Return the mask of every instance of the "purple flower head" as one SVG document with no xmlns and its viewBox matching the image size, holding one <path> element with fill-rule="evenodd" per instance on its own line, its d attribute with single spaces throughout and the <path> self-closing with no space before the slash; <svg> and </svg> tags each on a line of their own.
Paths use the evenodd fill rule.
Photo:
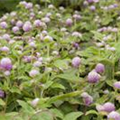
<svg viewBox="0 0 120 120">
<path fill-rule="evenodd" d="M 99 2 L 99 0 L 93 0 L 94 4 L 95 3 Z"/>
<path fill-rule="evenodd" d="M 75 48 L 79 48 L 79 44 L 77 43 L 73 43 L 73 45 Z"/>
<path fill-rule="evenodd" d="M 113 103 L 108 102 L 103 105 L 104 109 L 104 111 L 109 112 L 107 113 L 114 111 L 115 111 L 115 107 Z"/>
<path fill-rule="evenodd" d="M 76 31 L 72 33 L 72 36 L 77 37 L 82 37 L 82 34 Z"/>
<path fill-rule="evenodd" d="M 33 12 L 30 13 L 30 18 L 34 18 L 35 17 L 35 13 Z"/>
<path fill-rule="evenodd" d="M 92 3 L 94 1 L 92 0 L 87 0 L 88 3 Z"/>
<path fill-rule="evenodd" d="M 85 92 L 80 95 L 83 97 L 83 100 L 86 106 L 88 106 L 93 103 L 93 99 L 92 96 L 91 96 L 87 93 Z"/>
<path fill-rule="evenodd" d="M 81 63 L 81 59 L 79 57 L 75 57 L 72 59 L 72 63 L 73 67 L 78 68 L 79 67 Z"/>
<path fill-rule="evenodd" d="M 34 77 L 38 75 L 39 75 L 39 71 L 35 69 L 34 69 L 30 71 L 29 74 L 30 77 Z"/>
<path fill-rule="evenodd" d="M 113 28 L 111 31 L 116 33 L 117 31 L 118 33 L 118 29 L 117 28 Z"/>
<path fill-rule="evenodd" d="M 6 29 L 8 26 L 6 22 L 1 22 L 0 24 L 1 28 Z"/>
<path fill-rule="evenodd" d="M 42 22 L 39 20 L 35 20 L 34 23 L 35 26 L 38 27 L 42 26 Z"/>
<path fill-rule="evenodd" d="M 87 7 L 89 3 L 87 2 L 89 1 L 84 1 L 83 4 L 84 7 Z"/>
<path fill-rule="evenodd" d="M 50 18 L 52 14 L 53 13 L 48 13 L 47 12 L 46 17 L 49 17 Z"/>
<path fill-rule="evenodd" d="M 115 88 L 120 89 L 120 80 L 119 82 L 115 82 L 114 85 Z"/>
<path fill-rule="evenodd" d="M 95 11 L 96 9 L 96 7 L 95 6 L 91 6 L 90 9 L 91 11 Z"/>
<path fill-rule="evenodd" d="M 100 1 L 99 0 L 87 0 L 88 3 L 94 3 L 92 2 L 96 3 Z"/>
<path fill-rule="evenodd" d="M 25 5 L 26 9 L 32 9 L 33 8 L 33 4 L 30 2 L 26 4 Z"/>
<path fill-rule="evenodd" d="M 0 48 L 1 51 L 5 52 L 9 52 L 10 50 L 8 47 L 4 46 Z"/>
<path fill-rule="evenodd" d="M 15 26 L 12 28 L 13 33 L 17 33 L 19 31 L 19 27 Z"/>
<path fill-rule="evenodd" d="M 12 68 L 12 63 L 10 58 L 2 58 L 0 62 L 0 67 L 3 69 L 7 70 L 11 70 Z"/>
<path fill-rule="evenodd" d="M 0 98 L 4 98 L 5 96 L 5 92 L 1 90 L 0 91 Z"/>
<path fill-rule="evenodd" d="M 32 26 L 30 21 L 26 21 L 23 26 L 23 30 L 26 32 L 30 31 L 31 29 L 32 31 Z"/>
<path fill-rule="evenodd" d="M 107 117 L 108 119 L 109 120 L 120 120 L 120 114 L 118 113 L 119 112 L 113 111 L 109 113 Z"/>
<path fill-rule="evenodd" d="M 33 66 L 36 67 L 40 67 L 42 64 L 43 63 L 39 61 L 35 61 L 37 62 L 34 62 Z"/>
<path fill-rule="evenodd" d="M 96 72 L 99 73 L 103 73 L 105 70 L 105 68 L 103 64 L 99 63 L 98 63 L 95 68 Z"/>
<path fill-rule="evenodd" d="M 88 75 L 88 82 L 92 83 L 96 83 L 100 80 L 101 76 L 95 71 L 91 71 Z"/>
<path fill-rule="evenodd" d="M 11 74 L 10 71 L 5 71 L 4 74 L 5 76 L 9 76 Z"/>
<path fill-rule="evenodd" d="M 118 8 L 118 4 L 113 4 L 115 9 L 117 6 Z"/>
<path fill-rule="evenodd" d="M 4 34 L 2 37 L 3 39 L 9 41 L 10 39 L 10 35 L 8 34 Z"/>
<path fill-rule="evenodd" d="M 76 21 L 77 19 L 77 21 L 81 19 L 81 16 L 77 14 L 74 14 L 73 17 Z"/>
<path fill-rule="evenodd" d="M 46 17 L 42 18 L 42 21 L 46 23 L 49 23 L 50 22 L 50 18 L 49 17 Z"/>
<path fill-rule="evenodd" d="M 24 62 L 29 62 L 27 63 L 31 62 L 32 58 L 31 56 L 24 56 L 23 59 Z"/>
<path fill-rule="evenodd" d="M 9 22 L 13 25 L 15 25 L 16 22 L 15 19 L 13 19 Z"/>
<path fill-rule="evenodd" d="M 17 20 L 16 26 L 20 28 L 23 26 L 23 22 L 19 20 L 18 22 Z"/>
<path fill-rule="evenodd" d="M 68 18 L 66 21 L 66 25 L 68 26 L 72 26 L 73 22 L 72 19 Z"/>
</svg>

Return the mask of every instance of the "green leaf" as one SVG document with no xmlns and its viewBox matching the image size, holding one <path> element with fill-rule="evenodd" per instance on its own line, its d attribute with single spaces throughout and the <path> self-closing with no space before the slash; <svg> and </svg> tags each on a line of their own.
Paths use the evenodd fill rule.
<svg viewBox="0 0 120 120">
<path fill-rule="evenodd" d="M 64 73 L 66 74 L 61 74 L 56 77 L 61 78 L 72 82 L 76 82 L 80 81 L 80 78 L 78 77 L 74 74 L 68 74 Z"/>
<path fill-rule="evenodd" d="M 65 90 L 65 87 L 62 85 L 58 83 L 53 83 L 55 84 L 52 84 L 51 88 L 57 88 Z"/>
<path fill-rule="evenodd" d="M 98 112 L 94 110 L 90 110 L 86 112 L 86 115 L 93 114 L 98 115 Z"/>
<path fill-rule="evenodd" d="M 76 119 L 84 114 L 81 112 L 72 112 L 68 114 L 67 114 L 63 120 L 78 120 Z"/>
<path fill-rule="evenodd" d="M 60 110 L 56 109 L 50 109 L 51 112 L 57 117 L 63 119 L 64 115 L 63 114 Z"/>
<path fill-rule="evenodd" d="M 53 115 L 47 110 L 45 111 L 41 111 L 37 113 L 31 117 L 31 120 L 53 120 Z"/>
<path fill-rule="evenodd" d="M 26 111 L 24 112 L 30 113 L 34 112 L 34 109 L 27 103 L 23 101 L 19 100 L 16 101 L 18 102 L 21 107 L 22 105 L 22 108 Z"/>
<path fill-rule="evenodd" d="M 65 100 L 63 99 L 74 97 L 79 95 L 84 91 L 77 91 L 69 93 L 61 95 L 59 95 L 51 98 L 47 101 L 50 105 L 51 104 L 59 100 Z"/>
<path fill-rule="evenodd" d="M 68 67 L 68 62 L 67 64 L 68 60 L 66 59 L 64 60 L 57 60 L 54 62 L 54 66 L 59 67 L 57 68 L 62 68 L 67 69 Z"/>
<path fill-rule="evenodd" d="M 3 106 L 6 104 L 1 98 L 0 101 L 0 105 Z"/>
</svg>

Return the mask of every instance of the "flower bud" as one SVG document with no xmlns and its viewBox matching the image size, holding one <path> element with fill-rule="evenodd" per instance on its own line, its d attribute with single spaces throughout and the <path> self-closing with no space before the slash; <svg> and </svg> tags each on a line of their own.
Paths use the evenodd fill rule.
<svg viewBox="0 0 120 120">
<path fill-rule="evenodd" d="M 37 62 L 34 62 L 33 66 L 36 67 L 40 67 L 42 64 L 43 63 L 39 61 L 35 61 Z"/>
<path fill-rule="evenodd" d="M 5 71 L 4 74 L 5 76 L 9 76 L 11 74 L 10 71 Z"/>
<path fill-rule="evenodd" d="M 28 44 L 32 47 L 36 47 L 36 46 L 35 42 L 31 42 Z"/>
<path fill-rule="evenodd" d="M 91 11 L 95 11 L 96 9 L 96 7 L 95 6 L 91 6 L 90 9 Z"/>
<path fill-rule="evenodd" d="M 30 22 L 28 21 L 24 23 L 23 28 L 24 31 L 27 32 L 31 30 L 32 30 L 32 26 Z"/>
<path fill-rule="evenodd" d="M 68 18 L 66 21 L 66 25 L 68 26 L 72 26 L 73 22 L 72 19 Z"/>
<path fill-rule="evenodd" d="M 95 71 L 91 71 L 88 75 L 88 82 L 93 83 L 97 83 L 100 79 L 100 75 L 96 72 Z"/>
<path fill-rule="evenodd" d="M 38 70 L 33 69 L 33 70 L 30 71 L 29 74 L 30 77 L 35 77 L 40 74 Z"/>
<path fill-rule="evenodd" d="M 46 23 L 49 23 L 50 22 L 50 18 L 49 17 L 46 17 L 42 18 L 42 21 Z"/>
<path fill-rule="evenodd" d="M 11 58 L 2 58 L 0 62 L 0 67 L 3 69 L 7 70 L 11 70 L 12 68 L 12 63 L 10 59 Z"/>
<path fill-rule="evenodd" d="M 42 24 L 40 20 L 35 20 L 34 23 L 35 26 L 38 27 L 42 26 Z"/>
<path fill-rule="evenodd" d="M 31 103 L 32 106 L 35 107 L 36 107 L 40 99 L 39 98 L 35 98 Z"/>
<path fill-rule="evenodd" d="M 44 41 L 53 41 L 53 38 L 52 37 L 47 35 L 47 36 L 44 37 Z"/>
<path fill-rule="evenodd" d="M 19 27 L 15 26 L 12 28 L 13 33 L 17 33 L 19 31 Z"/>
<path fill-rule="evenodd" d="M 10 50 L 8 47 L 4 46 L 5 47 L 1 47 L 0 50 L 3 52 L 9 52 Z"/>
<path fill-rule="evenodd" d="M 81 17 L 80 15 L 75 14 L 74 13 L 73 18 L 78 21 L 79 19 L 80 21 Z"/>
<path fill-rule="evenodd" d="M 9 34 L 5 34 L 1 37 L 4 39 L 9 41 L 10 39 L 10 35 Z"/>
<path fill-rule="evenodd" d="M 1 22 L 0 24 L 1 28 L 6 29 L 8 26 L 6 22 Z"/>
<path fill-rule="evenodd" d="M 81 63 L 81 59 L 78 57 L 76 57 L 72 59 L 72 65 L 77 68 L 79 67 Z"/>
<path fill-rule="evenodd" d="M 20 28 L 23 26 L 23 22 L 19 20 L 18 22 L 17 20 L 16 26 Z"/>
<path fill-rule="evenodd" d="M 103 73 L 105 70 L 105 68 L 103 64 L 99 63 L 98 63 L 95 68 L 95 71 L 98 73 Z"/>
<path fill-rule="evenodd" d="M 120 80 L 119 82 L 115 82 L 114 85 L 115 88 L 120 89 Z"/>
<path fill-rule="evenodd" d="M 103 105 L 104 109 L 104 111 L 109 112 L 115 111 L 115 107 L 113 103 L 108 102 Z"/>
<path fill-rule="evenodd" d="M 93 103 L 93 99 L 92 96 L 91 96 L 87 93 L 85 92 L 80 95 L 83 97 L 83 100 L 86 106 L 88 106 Z"/>
<path fill-rule="evenodd" d="M 33 4 L 29 2 L 30 3 L 25 4 L 26 9 L 32 9 L 33 5 Z"/>
<path fill-rule="evenodd" d="M 120 120 L 120 114 L 118 113 L 119 112 L 113 111 L 109 113 L 107 117 L 108 119 L 109 120 Z"/>
</svg>

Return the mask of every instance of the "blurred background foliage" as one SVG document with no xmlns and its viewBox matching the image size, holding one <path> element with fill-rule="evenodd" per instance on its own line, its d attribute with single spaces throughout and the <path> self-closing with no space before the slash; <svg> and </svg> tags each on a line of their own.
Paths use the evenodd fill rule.
<svg viewBox="0 0 120 120">
<path fill-rule="evenodd" d="M 83 0 L 26 0 L 25 1 L 30 2 L 34 3 L 32 4 L 37 4 L 35 3 L 43 5 L 51 3 L 55 5 L 56 6 L 61 6 L 59 5 L 66 6 L 67 6 L 79 9 L 80 5 L 82 1 Z M 0 0 L 0 16 L 5 13 L 8 12 L 13 11 L 11 10 L 15 10 L 16 6 L 20 1 L 24 1 L 24 0 L 4 0 Z"/>
</svg>

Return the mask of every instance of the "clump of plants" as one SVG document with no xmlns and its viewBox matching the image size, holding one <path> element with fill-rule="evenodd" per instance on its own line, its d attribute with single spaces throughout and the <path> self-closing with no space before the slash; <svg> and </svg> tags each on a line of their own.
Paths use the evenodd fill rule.
<svg viewBox="0 0 120 120">
<path fill-rule="evenodd" d="M 84 0 L 80 2 L 81 5 L 79 11 L 68 7 L 59 6 L 58 8 L 51 4 L 46 4 L 46 6 L 34 5 L 30 2 L 21 1 L 17 7 L 17 10 L 3 15 L 0 19 L 0 112 L 1 110 L 0 119 L 3 120 L 73 120 L 120 120 L 120 94 L 119 96 L 120 88 L 120 37 L 119 33 L 120 21 L 119 4 L 114 0 L 105 1 L 93 0 Z"/>
</svg>

